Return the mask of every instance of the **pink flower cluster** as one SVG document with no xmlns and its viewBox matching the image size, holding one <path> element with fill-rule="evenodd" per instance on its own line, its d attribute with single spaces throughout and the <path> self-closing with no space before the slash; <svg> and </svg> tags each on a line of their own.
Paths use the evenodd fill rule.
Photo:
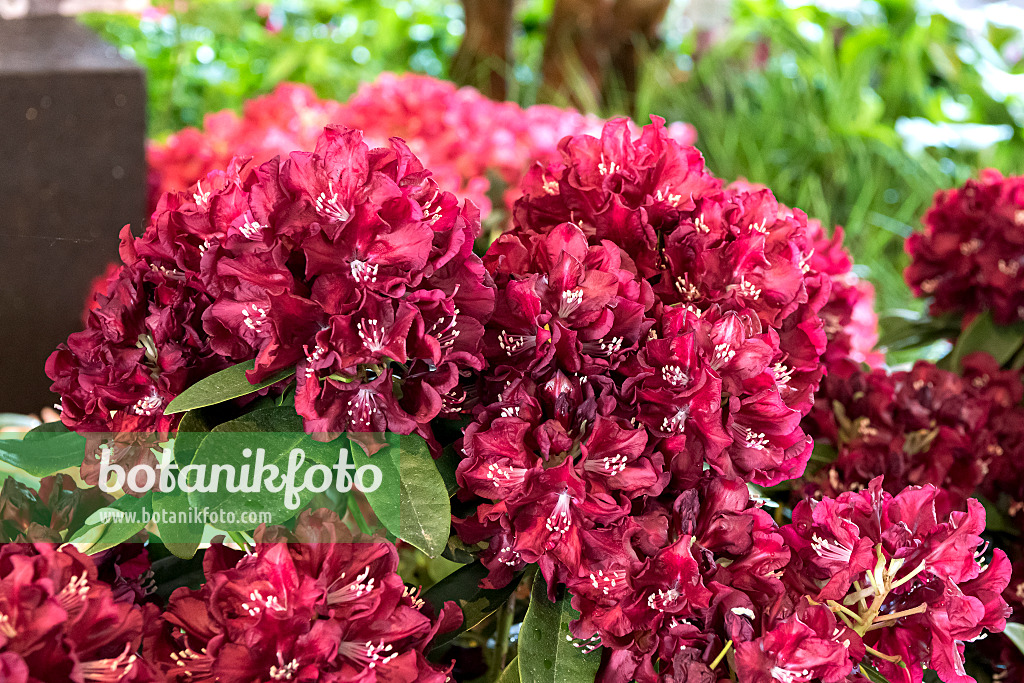
<svg viewBox="0 0 1024 683">
<path fill-rule="evenodd" d="M 1004 178 L 996 169 L 986 169 L 978 179 L 970 180 L 962 187 L 936 193 L 934 203 L 924 217 L 924 231 L 911 235 L 905 244 L 912 262 L 905 272 L 905 279 L 917 297 L 931 297 L 930 312 L 934 315 L 954 313 L 972 316 L 988 310 L 998 324 L 1008 324 L 1024 319 L 1024 279 L 1019 275 L 1024 261 L 1024 176 Z"/>
<path fill-rule="evenodd" d="M 246 554 L 215 545 L 204 556 L 205 583 L 198 591 L 180 587 L 172 594 L 159 631 L 146 641 L 146 655 L 169 683 L 248 683 L 252 681 L 308 681 L 312 683 L 445 683 L 449 670 L 426 661 L 425 649 L 435 634 L 455 629 L 463 618 L 457 606 L 449 601 L 435 617 L 415 590 L 407 587 L 396 572 L 399 557 L 395 546 L 378 538 L 353 536 L 333 512 L 302 513 L 294 532 L 282 528 L 258 529 L 256 547 Z"/>
<path fill-rule="evenodd" d="M 470 250 L 479 229 L 478 212 L 440 189 L 401 141 L 370 150 L 356 131 L 331 126 L 320 136 L 314 152 L 294 152 L 243 174 L 237 165 L 201 180 L 192 191 L 165 194 L 142 238 L 122 232 L 122 269 L 89 317 L 87 330 L 72 335 L 49 359 L 46 369 L 62 399 L 62 420 L 69 428 L 96 435 L 94 449 L 111 448 L 114 463 L 154 456 L 136 442 L 153 443 L 175 427 L 177 417 L 163 414 L 168 403 L 183 390 L 214 371 L 244 360 L 256 359 L 248 378 L 255 384 L 287 370 L 295 374 L 295 406 L 310 433 L 375 432 L 419 433 L 432 442 L 431 419 L 458 411 L 464 398 L 460 372 L 481 369 L 480 337 L 493 305 L 493 289 L 480 261 Z M 98 460 L 87 456 L 82 473 L 92 483 L 98 477 Z M 269 390 L 282 392 L 284 382 Z"/>
<path fill-rule="evenodd" d="M 318 98 L 309 86 L 285 83 L 280 85 L 270 94 L 247 101 L 241 116 L 229 109 L 204 116 L 203 130 L 189 127 L 173 134 L 162 142 L 150 141 L 147 147 L 147 159 L 149 167 L 149 208 L 154 211 L 164 193 L 184 190 L 207 177 L 210 172 L 227 170 L 235 157 L 251 157 L 257 166 L 279 155 L 286 155 L 292 151 L 312 149 L 325 126 L 342 121 L 340 103 Z"/>
<path fill-rule="evenodd" d="M 324 126 L 335 123 L 362 130 L 371 144 L 382 145 L 391 137 L 401 137 L 432 172 L 438 184 L 479 207 L 485 219 L 491 213 L 492 200 L 503 197 L 508 208 L 519 195 L 520 181 L 533 163 L 546 164 L 557 159 L 557 144 L 564 136 L 599 131 L 603 120 L 546 104 L 523 108 L 514 103 L 491 101 L 472 88 L 459 88 L 449 82 L 417 74 L 397 75 L 384 73 L 373 83 L 363 84 L 347 103 L 320 99 L 305 85 L 281 84 L 271 94 L 248 101 L 241 117 L 229 110 L 206 116 L 203 131 L 188 127 L 163 141 L 151 143 L 147 154 L 150 167 L 150 203 L 153 208 L 163 192 L 183 190 L 213 171 L 226 169 L 233 156 L 251 156 L 257 164 L 297 149 L 311 149 Z M 682 144 L 692 144 L 696 136 L 693 127 L 680 122 L 669 125 L 670 135 Z"/>
<path fill-rule="evenodd" d="M 838 451 L 834 461 L 814 474 L 806 493 L 836 495 L 847 490 L 859 490 L 877 476 L 884 475 L 888 492 L 895 494 L 904 486 L 932 484 L 943 489 L 959 505 L 979 491 L 995 501 L 1000 492 L 1011 495 L 1024 508 L 1024 478 L 1018 466 L 1024 456 L 1024 407 L 1020 406 L 1024 391 L 1019 371 L 1002 371 L 990 355 L 977 352 L 963 359 L 963 376 L 920 360 L 908 371 L 863 370 L 850 363 L 836 367 L 825 381 L 809 423 L 817 444 L 832 446 Z"/>
</svg>

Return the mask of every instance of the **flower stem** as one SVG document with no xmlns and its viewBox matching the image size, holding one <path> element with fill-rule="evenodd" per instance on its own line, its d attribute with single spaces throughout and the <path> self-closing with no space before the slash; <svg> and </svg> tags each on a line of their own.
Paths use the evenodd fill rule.
<svg viewBox="0 0 1024 683">
<path fill-rule="evenodd" d="M 709 667 L 712 671 L 719 665 L 733 645 L 733 640 L 728 640 L 722 650 L 716 657 L 712 662 Z"/>
<path fill-rule="evenodd" d="M 873 656 L 880 658 L 891 663 L 899 663 L 901 660 L 901 656 L 887 655 L 869 646 L 866 646 L 866 651 Z"/>
<path fill-rule="evenodd" d="M 514 622 L 516 601 L 516 595 L 513 591 L 506 603 L 500 607 L 497 616 L 495 639 L 496 648 L 492 656 L 491 669 L 491 680 L 497 680 L 505 668 L 509 649 L 511 628 Z"/>
</svg>

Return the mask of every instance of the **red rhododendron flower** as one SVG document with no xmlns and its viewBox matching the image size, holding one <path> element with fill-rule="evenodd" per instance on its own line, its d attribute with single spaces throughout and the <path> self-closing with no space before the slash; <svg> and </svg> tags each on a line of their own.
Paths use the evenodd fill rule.
<svg viewBox="0 0 1024 683">
<path fill-rule="evenodd" d="M 881 479 L 874 479 L 865 491 L 842 493 L 838 498 L 800 502 L 793 511 L 793 523 L 781 531 L 793 553 L 793 561 L 786 570 L 786 580 L 793 590 L 830 605 L 841 604 L 864 619 L 853 627 L 863 637 L 877 668 L 891 680 L 906 683 L 921 680 L 922 667 L 932 667 L 945 683 L 973 683 L 964 668 L 963 643 L 978 638 L 984 630 L 1001 631 L 1011 611 L 1001 594 L 1010 581 L 1010 563 L 1003 551 L 996 549 L 988 567 L 979 560 L 985 549 L 980 535 L 985 525 L 985 508 L 975 499 L 968 500 L 966 513 L 953 509 L 945 492 L 932 486 L 910 487 L 893 496 L 883 491 Z"/>
<path fill-rule="evenodd" d="M 153 671 L 138 655 L 145 622 L 156 618 L 156 607 L 135 605 L 135 594 L 130 591 L 115 591 L 99 577 L 97 568 L 92 559 L 67 546 L 60 548 L 48 543 L 27 544 L 9 543 L 0 546 L 0 674 L 6 683 L 26 683 L 41 681 L 72 681 L 76 683 L 143 683 L 157 680 Z"/>
<path fill-rule="evenodd" d="M 904 277 L 916 296 L 931 297 L 930 312 L 934 315 L 954 313 L 970 316 L 989 310 L 998 324 L 1008 324 L 1024 318 L 1024 287 L 1019 272 L 1024 260 L 1024 177 L 1004 177 L 995 169 L 985 169 L 978 179 L 971 179 L 962 187 L 936 193 L 934 203 L 923 219 L 924 231 L 910 235 L 905 248 L 912 258 Z"/>
<path fill-rule="evenodd" d="M 109 447 L 112 462 L 127 465 L 153 457 L 150 448 L 176 426 L 176 417 L 163 415 L 166 405 L 185 388 L 217 370 L 247 359 L 256 359 L 248 378 L 255 384 L 285 369 L 296 369 L 295 406 L 310 433 L 367 432 L 418 432 L 431 441 L 430 419 L 461 409 L 461 372 L 481 368 L 480 336 L 493 305 L 492 287 L 480 261 L 470 250 L 479 227 L 477 213 L 440 189 L 402 143 L 370 150 L 357 132 L 328 127 L 312 152 L 296 152 L 242 175 L 238 164 L 197 184 L 193 192 L 166 194 L 142 238 L 123 232 L 122 257 L 125 264 L 112 288 L 90 315 L 88 329 L 71 337 L 48 361 L 47 370 L 62 398 L 64 424 L 95 436 L 82 472 L 93 483 L 98 475 L 97 451 Z"/>
<path fill-rule="evenodd" d="M 462 620 L 455 603 L 447 603 L 436 617 L 395 572 L 399 556 L 394 545 L 379 539 L 353 536 L 333 512 L 301 513 L 295 532 L 273 527 L 257 531 L 257 545 L 245 554 L 214 545 L 203 558 L 207 582 L 199 591 L 181 587 L 172 594 L 161 630 L 146 643 L 147 655 L 170 681 L 241 683 L 257 680 L 293 680 L 327 682 L 446 682 L 448 671 L 425 660 L 425 648 L 436 633 L 451 630 Z"/>
<path fill-rule="evenodd" d="M 735 659 L 739 680 L 745 683 L 800 683 L 819 680 L 823 683 L 835 683 L 845 681 L 866 652 L 860 636 L 836 617 L 828 607 L 818 604 L 813 605 L 805 599 L 801 601 L 789 615 L 784 617 L 782 613 L 772 615 L 772 624 L 765 628 L 765 634 L 754 640 L 737 643 Z"/>
</svg>

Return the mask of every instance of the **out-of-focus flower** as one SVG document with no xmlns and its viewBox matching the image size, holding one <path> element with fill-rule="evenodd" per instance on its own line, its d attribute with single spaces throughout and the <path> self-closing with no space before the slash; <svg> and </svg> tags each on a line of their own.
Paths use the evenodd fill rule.
<svg viewBox="0 0 1024 683">
<path fill-rule="evenodd" d="M 987 495 L 1001 489 L 1024 497 L 1017 461 L 1024 446 L 1024 410 L 1018 407 L 1024 390 L 1018 371 L 1001 371 L 989 355 L 977 352 L 964 359 L 963 377 L 921 360 L 908 371 L 864 370 L 848 362 L 835 366 L 823 386 L 809 424 L 818 444 L 834 446 L 838 453 L 834 461 L 817 472 L 806 492 L 833 496 L 845 490 L 859 490 L 876 476 L 884 475 L 884 486 L 889 493 L 896 493 L 906 486 L 931 484 L 943 488 L 961 504 L 981 486 Z"/>
<path fill-rule="evenodd" d="M 923 218 L 924 231 L 910 235 L 905 248 L 912 258 L 904 276 L 917 297 L 930 297 L 930 312 L 934 315 L 957 312 L 968 318 L 989 310 L 996 322 L 1005 325 L 1024 319 L 1024 278 L 1019 276 L 1024 260 L 1024 177 L 1004 177 L 995 169 L 985 169 L 978 179 L 969 180 L 963 187 L 937 192 L 932 206 Z"/>
</svg>

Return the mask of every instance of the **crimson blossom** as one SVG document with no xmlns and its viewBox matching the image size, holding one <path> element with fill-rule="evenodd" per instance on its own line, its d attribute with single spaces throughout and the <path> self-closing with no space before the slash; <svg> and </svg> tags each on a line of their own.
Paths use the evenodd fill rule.
<svg viewBox="0 0 1024 683">
<path fill-rule="evenodd" d="M 1024 409 L 1018 405 L 1024 397 L 1024 388 L 1018 371 L 1002 371 L 992 356 L 979 352 L 963 358 L 963 376 L 920 360 L 908 371 L 864 370 L 848 362 L 837 365 L 824 383 L 808 425 L 818 444 L 836 448 L 836 459 L 813 475 L 803 493 L 835 496 L 844 491 L 861 489 L 876 476 L 884 475 L 885 489 L 893 495 L 906 486 L 931 484 L 943 488 L 959 505 L 978 491 L 996 501 L 1002 491 L 1017 501 L 1024 501 L 1024 479 L 1018 466 L 1024 454 Z M 1010 509 L 1015 517 L 1021 510 Z"/>
<path fill-rule="evenodd" d="M 427 662 L 423 653 L 435 634 L 451 630 L 461 623 L 461 612 L 453 602 L 446 603 L 436 616 L 418 595 L 418 590 L 406 587 L 396 571 L 399 556 L 394 545 L 379 538 L 353 536 L 333 511 L 303 512 L 293 533 L 280 527 L 258 528 L 255 548 L 245 553 L 218 546 L 210 547 L 204 558 L 205 584 L 198 590 L 179 588 L 172 595 L 161 626 L 147 636 L 146 653 L 169 683 L 248 683 L 252 681 L 297 681 L 324 683 L 444 683 L 450 670 Z"/>
<path fill-rule="evenodd" d="M 437 415 L 457 412 L 466 396 L 460 385 L 462 374 L 482 368 L 479 340 L 494 303 L 492 285 L 471 245 L 479 229 L 478 211 L 440 189 L 400 140 L 371 151 L 356 131 L 331 126 L 320 136 L 314 152 L 294 152 L 243 174 L 241 162 L 208 177 L 189 192 L 166 194 L 142 237 L 122 231 L 122 268 L 89 318 L 87 330 L 72 335 L 48 360 L 47 371 L 62 399 L 62 420 L 67 427 L 94 435 L 82 472 L 92 484 L 98 477 L 97 451 L 109 447 L 114 463 L 153 457 L 149 448 L 176 427 L 177 417 L 163 414 L 168 403 L 184 389 L 217 370 L 245 360 L 256 360 L 247 377 L 253 384 L 291 372 L 296 377 L 268 389 L 278 394 L 292 381 L 296 382 L 295 406 L 310 433 L 323 436 L 346 431 L 420 433 L 436 447 L 429 424 Z"/>
<path fill-rule="evenodd" d="M 844 243 L 844 231 L 842 226 L 835 226 L 830 237 L 819 219 L 808 218 L 807 223 L 808 233 L 812 243 L 810 263 L 812 269 L 827 275 L 831 284 L 829 300 L 820 312 L 827 340 L 827 346 L 822 360 L 827 369 L 846 360 L 878 367 L 884 360 L 883 354 L 874 350 L 879 338 L 878 317 L 874 309 L 875 291 L 872 284 L 855 274 L 851 255 Z M 749 191 L 765 190 L 765 186 L 742 179 L 729 184 L 731 188 Z M 791 212 L 790 208 L 780 204 L 780 211 Z"/>
<path fill-rule="evenodd" d="M 669 673 L 681 646 L 689 653 L 679 669 L 706 667 L 724 644 L 713 624 L 734 621 L 731 606 L 743 610 L 782 590 L 769 574 L 785 565 L 785 549 L 772 541 L 774 522 L 751 503 L 743 480 L 768 486 L 802 474 L 812 445 L 799 423 L 812 404 L 826 341 L 819 313 L 829 296 L 828 278 L 813 270 L 806 216 L 782 209 L 769 192 L 726 189 L 705 170 L 700 153 L 671 140 L 659 119 L 634 136 L 625 120 L 608 122 L 600 138 L 578 136 L 561 141 L 562 162 L 531 171 L 515 209 L 515 227 L 492 244 L 484 260 L 498 287 L 495 314 L 486 328 L 479 404 L 462 442 L 465 457 L 456 470 L 463 497 L 476 511 L 454 523 L 464 542 L 487 542 L 482 559 L 490 571 L 485 585 L 504 585 L 526 564 L 538 562 L 550 586 L 565 583 L 582 602 L 579 638 L 598 637 L 612 648 L 602 681 L 655 680 Z M 714 517 L 720 504 L 729 526 L 695 542 L 701 513 Z M 709 498 L 703 505 L 694 497 L 699 486 Z"/>
<path fill-rule="evenodd" d="M 920 683 L 924 668 L 932 668 L 944 683 L 975 683 L 964 667 L 964 643 L 980 638 L 985 630 L 996 632 L 1003 630 L 1010 610 L 1002 595 L 1011 578 L 1010 562 L 1004 552 L 996 548 L 987 566 L 982 559 L 987 547 L 980 535 L 985 527 L 985 510 L 980 502 L 970 498 L 962 512 L 943 491 L 932 486 L 908 487 L 894 496 L 884 492 L 880 477 L 862 491 L 843 493 L 838 498 L 799 502 L 793 512 L 793 522 L 780 530 L 793 554 L 785 573 L 786 583 L 795 594 L 810 596 L 815 602 L 827 604 L 862 641 L 848 635 L 838 635 L 834 647 L 865 648 L 873 665 L 894 683 Z M 802 670 L 789 681 L 807 681 L 809 677 Z M 800 667 L 800 659 L 787 664 L 791 671 Z"/>
<path fill-rule="evenodd" d="M 0 546 L 0 679 L 7 683 L 37 683 L 68 680 L 73 683 L 148 683 L 157 681 L 155 673 L 138 654 L 143 638 L 144 625 L 157 619 L 156 606 L 136 604 L 136 592 L 114 588 L 100 578 L 94 560 L 69 546 L 59 548 L 51 543 L 24 544 L 8 543 Z"/>
<path fill-rule="evenodd" d="M 1024 260 L 1024 176 L 1004 177 L 995 169 L 986 169 L 975 179 L 968 180 L 963 187 L 937 192 L 932 206 L 923 218 L 924 230 L 910 236 L 905 245 L 912 262 L 905 271 L 905 279 L 917 297 L 931 297 L 930 312 L 934 315 L 953 313 L 970 317 L 988 310 L 997 323 L 1005 325 L 1024 319 L 1024 278 L 1019 277 Z"/>
</svg>

